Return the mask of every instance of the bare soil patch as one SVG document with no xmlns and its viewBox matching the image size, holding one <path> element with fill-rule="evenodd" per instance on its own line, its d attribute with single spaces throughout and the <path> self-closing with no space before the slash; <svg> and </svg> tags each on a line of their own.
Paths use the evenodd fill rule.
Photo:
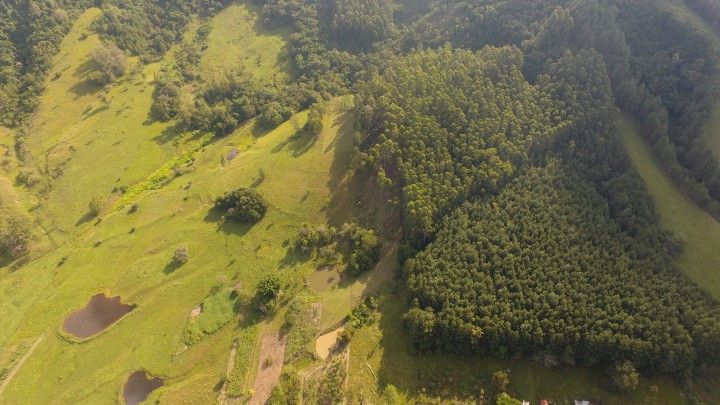
<svg viewBox="0 0 720 405">
<path fill-rule="evenodd" d="M 316 339 L 315 345 L 315 349 L 319 357 L 324 360 L 328 358 L 338 347 L 337 339 L 339 335 L 345 328 L 342 327 L 320 336 Z"/>
<path fill-rule="evenodd" d="M 287 342 L 286 336 L 276 333 L 263 336 L 262 341 L 258 369 L 254 386 L 254 393 L 249 402 L 250 405 L 264 405 L 270 397 L 273 389 L 279 380 L 284 362 L 285 349 Z"/>
</svg>

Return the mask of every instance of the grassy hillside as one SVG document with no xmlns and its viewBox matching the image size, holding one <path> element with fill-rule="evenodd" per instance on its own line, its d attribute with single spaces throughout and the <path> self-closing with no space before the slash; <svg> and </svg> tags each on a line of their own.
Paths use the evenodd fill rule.
<svg viewBox="0 0 720 405">
<path fill-rule="evenodd" d="M 308 263 L 296 262 L 288 255 L 287 244 L 304 222 L 316 224 L 343 220 L 341 211 L 329 210 L 332 189 L 338 185 L 347 166 L 352 127 L 340 101 L 330 105 L 324 118 L 326 128 L 317 139 L 294 136 L 307 118 L 303 112 L 261 138 L 253 136 L 251 122 L 220 141 L 208 136 L 176 133 L 169 124 L 158 124 L 148 119 L 153 88 L 153 75 L 160 63 L 137 68 L 106 90 L 91 89 L 86 82 L 88 53 L 100 43 L 95 35 L 85 35 L 98 10 L 92 9 L 83 14 L 62 45 L 28 141 L 37 170 L 46 173 L 51 186 L 35 213 L 62 244 L 13 273 L 3 269 L 0 279 L 0 347 L 11 349 L 0 358 L 15 358 L 39 337 L 45 337 L 3 391 L 0 403 L 102 403 L 119 396 L 125 377 L 138 368 L 165 378 L 166 386 L 152 394 L 163 402 L 212 403 L 219 395 L 214 389 L 224 376 L 233 339 L 247 330 L 277 329 L 278 322 L 264 324 L 243 305 L 224 328 L 188 348 L 183 338 L 193 310 L 218 288 L 233 287 L 244 297 L 250 297 L 260 276 L 275 271 L 290 288 L 298 289 L 314 268 Z M 122 296 L 124 301 L 138 306 L 135 310 L 96 337 L 80 345 L 59 331 L 63 318 L 99 292 Z M 224 223 L 211 210 L 214 198 L 229 189 L 253 185 L 271 205 L 265 218 L 254 226 Z M 257 337 L 241 340 L 236 357 L 250 364 L 235 365 L 251 376 L 257 363 Z M 100 221 L 86 217 L 88 201 L 97 196 L 105 202 Z M 179 269 L 169 264 L 177 246 L 188 246 L 190 260 Z M 237 37 L 251 29 L 249 20 L 224 27 Z M 247 12 L 242 6 L 231 6 L 230 12 Z M 123 199 L 138 206 L 137 212 L 132 212 Z M 208 54 L 218 51 L 211 39 Z M 127 186 L 126 195 L 111 190 Z M 253 386 L 250 377 L 239 385 Z"/>
<path fill-rule="evenodd" d="M 286 44 L 284 38 L 290 31 L 285 28 L 269 30 L 258 21 L 258 10 L 253 6 L 245 4 L 236 3 L 230 5 L 212 19 L 212 30 L 208 38 L 208 47 L 204 52 L 200 67 L 205 71 L 220 68 L 226 69 L 241 68 L 259 80 L 269 82 L 281 84 L 287 79 L 287 63 L 284 52 Z"/>
<path fill-rule="evenodd" d="M 283 281 L 284 298 L 302 297 L 301 325 L 290 329 L 287 346 L 286 369 L 299 369 L 305 378 L 321 369 L 324 363 L 314 356 L 316 335 L 335 330 L 365 295 L 379 293 L 378 318 L 357 332 L 349 346 L 348 387 L 351 397 L 381 404 L 380 392 L 389 383 L 410 399 L 424 401 L 427 395 L 445 400 L 492 395 L 492 372 L 509 369 L 511 394 L 534 402 L 546 398 L 562 403 L 581 398 L 603 403 L 686 404 L 680 385 L 670 378 L 644 379 L 630 397 L 608 392 L 604 370 L 579 367 L 544 368 L 535 360 L 415 353 L 401 321 L 409 303 L 404 291 L 393 279 L 399 264 L 400 221 L 383 194 L 378 196 L 365 179 L 351 176 L 350 163 L 356 126 L 348 96 L 330 100 L 322 116 L 323 130 L 316 138 L 300 131 L 309 118 L 307 110 L 296 114 L 275 129 L 259 135 L 250 121 L 222 139 L 207 133 L 184 133 L 173 124 L 155 121 L 151 114 L 156 73 L 174 58 L 178 44 L 156 63 L 143 64 L 130 57 L 128 72 L 116 82 L 100 89 L 89 82 L 91 52 L 103 43 L 90 27 L 102 11 L 92 7 L 79 17 L 55 57 L 39 107 L 27 130 L 28 162 L 22 168 L 14 155 L 14 134 L 0 126 L 0 203 L 13 205 L 36 220 L 36 242 L 26 262 L 0 268 L 0 405 L 24 403 L 120 403 L 122 386 L 130 373 L 141 369 L 164 379 L 165 386 L 152 393 L 147 403 L 215 403 L 229 392 L 247 398 L 264 358 L 262 340 L 282 330 L 291 305 L 281 306 L 276 314 L 262 315 L 252 300 L 259 279 L 273 273 Z M 657 201 L 664 224 L 687 242 L 680 264 L 684 271 L 716 298 L 720 298 L 720 278 L 714 266 L 720 262 L 720 225 L 676 190 L 626 117 L 622 129 L 627 148 Z M 201 76 L 225 69 L 245 69 L 255 80 L 280 86 L 290 79 L 285 54 L 289 29 L 268 29 L 259 22 L 259 8 L 237 1 L 212 18 L 212 27 L 200 63 Z M 338 227 L 350 220 L 378 230 L 383 246 L 377 267 L 357 278 L 343 276 L 339 266 L 323 268 L 290 250 L 291 242 L 303 225 Z M 63 319 L 99 293 L 120 297 L 135 309 L 95 337 L 81 342 L 62 331 Z M 269 202 L 266 217 L 254 225 L 226 222 L 212 209 L 216 196 L 239 187 L 252 187 Z M 38 183 L 26 186 L 15 181 L 22 170 L 32 171 Z M 178 247 L 186 247 L 190 258 L 183 266 L 171 263 Z M 88 203 L 97 198 L 102 205 L 99 216 L 89 215 Z M 199 18 L 189 25 L 185 40 L 191 40 Z"/>
<path fill-rule="evenodd" d="M 715 298 L 720 298 L 720 273 L 717 266 L 720 261 L 720 224 L 683 194 L 665 173 L 642 138 L 635 122 L 628 116 L 623 116 L 620 122 L 620 128 L 626 148 L 635 166 L 645 181 L 651 195 L 653 196 L 660 215 L 662 225 L 673 232 L 684 241 L 684 252 L 677 263 L 686 274 Z"/>
<path fill-rule="evenodd" d="M 101 44 L 96 34 L 90 34 L 89 27 L 100 11 L 92 8 L 83 14 L 63 42 L 54 64 L 40 108 L 29 131 L 28 144 L 35 165 L 53 184 L 42 205 L 42 217 L 49 219 L 47 225 L 56 237 L 74 234 L 82 224 L 90 199 L 99 198 L 109 205 L 114 187 L 130 186 L 141 181 L 151 172 L 178 153 L 178 147 L 164 140 L 163 135 L 169 128 L 168 124 L 156 123 L 148 120 L 152 97 L 154 75 L 160 64 L 142 66 L 131 60 L 131 73 L 125 76 L 116 84 L 105 89 L 96 88 L 86 80 L 91 52 Z"/>
</svg>

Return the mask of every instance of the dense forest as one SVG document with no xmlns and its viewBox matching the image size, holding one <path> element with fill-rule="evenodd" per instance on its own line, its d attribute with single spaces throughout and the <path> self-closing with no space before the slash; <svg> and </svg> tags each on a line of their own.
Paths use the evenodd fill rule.
<svg viewBox="0 0 720 405">
<path fill-rule="evenodd" d="M 210 18 L 230 2 L 213 0 L 10 0 L 0 3 L 0 125 L 24 129 L 37 107 L 53 57 L 74 19 L 84 8 L 99 7 L 102 13 L 92 27 L 107 45 L 92 56 L 99 69 L 94 83 L 101 88 L 125 72 L 118 68 L 127 56 L 137 56 L 142 63 L 157 62 L 175 44 L 177 51 L 173 62 L 164 62 L 155 78 L 152 119 L 175 124 L 177 130 L 226 137 L 245 123 L 254 123 L 258 135 L 283 123 L 299 111 L 310 110 L 306 134 L 319 135 L 326 101 L 341 95 L 353 95 L 353 170 L 394 203 L 402 220 L 402 266 L 399 276 L 411 297 L 404 321 L 417 350 L 476 351 L 500 356 L 543 355 L 552 364 L 614 365 L 618 369 L 689 376 L 697 370 L 720 366 L 720 305 L 678 271 L 674 260 L 682 251 L 682 240 L 661 228 L 653 201 L 622 147 L 616 124 L 621 112 L 640 121 L 643 134 L 666 171 L 696 203 L 713 216 L 720 217 L 720 160 L 708 148 L 705 127 L 720 95 L 720 57 L 713 31 L 720 32 L 720 1 L 687 0 L 683 3 L 700 18 L 689 24 L 668 2 L 649 0 L 253 0 L 265 28 L 288 27 L 289 80 L 258 81 L 242 69 L 201 72 L 198 65 L 212 27 Z M 300 252 L 334 263 L 341 251 L 346 256 L 348 274 L 368 272 L 378 261 L 381 245 L 376 231 L 348 224 L 343 230 L 318 230 L 305 225 L 293 246 Z M 229 219 L 252 223 L 263 219 L 269 204 L 252 189 L 241 189 L 218 198 L 215 205 Z M 26 217 L 0 210 L 0 258 L 16 258 L 26 251 L 31 238 Z M 182 35 L 193 18 L 199 22 L 187 41 Z"/>
</svg>

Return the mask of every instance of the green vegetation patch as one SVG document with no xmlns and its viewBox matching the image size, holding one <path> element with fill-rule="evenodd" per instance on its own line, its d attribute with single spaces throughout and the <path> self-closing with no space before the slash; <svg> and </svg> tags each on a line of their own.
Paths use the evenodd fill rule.
<svg viewBox="0 0 720 405">
<path fill-rule="evenodd" d="M 236 305 L 238 297 L 238 292 L 231 288 L 224 287 L 206 298 L 200 305 L 200 313 L 196 315 L 192 314 L 185 331 L 184 340 L 189 345 L 196 343 L 206 336 L 214 333 L 228 323 L 236 314 Z"/>
<path fill-rule="evenodd" d="M 256 325 L 241 329 L 235 338 L 236 355 L 233 361 L 233 366 L 227 378 L 226 387 L 226 392 L 229 397 L 241 397 L 249 394 L 249 390 L 248 385 L 251 383 L 249 379 L 255 359 L 253 355 L 256 351 L 256 344 L 259 329 Z"/>
<path fill-rule="evenodd" d="M 288 68 L 284 53 L 286 46 L 285 38 L 290 32 L 287 27 L 271 29 L 265 27 L 259 17 L 257 8 L 247 3 L 235 2 L 226 7 L 212 19 L 212 29 L 208 37 L 207 47 L 203 52 L 200 67 L 202 71 L 208 72 L 217 69 L 219 65 L 228 70 L 240 68 L 259 81 L 278 84 L 284 83 L 288 77 Z"/>
<path fill-rule="evenodd" d="M 190 169 L 194 161 L 194 156 L 197 151 L 188 151 L 186 153 L 176 156 L 154 172 L 146 179 L 128 188 L 117 201 L 113 205 L 113 210 L 119 210 L 138 199 L 139 196 L 148 191 L 160 189 L 169 183 L 174 179 L 180 176 Z"/>
</svg>

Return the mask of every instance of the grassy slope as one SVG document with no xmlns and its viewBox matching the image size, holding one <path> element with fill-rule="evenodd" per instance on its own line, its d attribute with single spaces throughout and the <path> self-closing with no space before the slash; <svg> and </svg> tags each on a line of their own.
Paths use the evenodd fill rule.
<svg viewBox="0 0 720 405">
<path fill-rule="evenodd" d="M 286 28 L 270 30 L 258 23 L 258 11 L 256 7 L 236 3 L 229 6 L 216 16 L 213 20 L 213 30 L 208 39 L 210 47 L 204 54 L 201 64 L 201 69 L 206 71 L 216 69 L 220 66 L 224 69 L 242 68 L 259 80 L 281 84 L 287 79 L 287 63 L 283 52 L 286 45 L 283 37 L 290 33 Z"/>
<path fill-rule="evenodd" d="M 720 299 L 720 273 L 717 268 L 720 261 L 720 224 L 695 204 L 677 188 L 672 180 L 667 176 L 642 138 L 635 122 L 629 116 L 624 116 L 620 122 L 620 128 L 626 148 L 634 164 L 645 181 L 649 191 L 654 198 L 664 227 L 672 231 L 685 242 L 685 251 L 679 259 L 679 266 L 687 275 L 716 299 Z"/>
<path fill-rule="evenodd" d="M 332 107 L 325 118 L 330 124 L 317 141 L 290 138 L 307 118 L 304 112 L 261 138 L 254 139 L 249 125 L 198 150 L 190 172 L 159 189 L 138 195 L 139 211 L 129 215 L 126 208 L 112 212 L 112 186 L 138 184 L 176 156 L 197 148 L 198 141 L 185 135 L 170 139 L 162 135 L 168 125 L 146 122 L 152 94 L 152 72 L 158 65 L 148 66 L 110 87 L 108 109 L 103 108 L 100 93 L 82 91 L 87 53 L 99 43 L 95 35 L 79 40 L 98 11 L 92 10 L 83 15 L 65 41 L 56 60 L 56 71 L 62 71 L 60 78 L 50 82 L 29 141 L 38 167 L 64 165 L 65 169 L 37 214 L 62 232 L 65 243 L 12 274 L 3 271 L 0 281 L 0 348 L 41 335 L 47 336 L 4 392 L 0 403 L 101 403 L 117 396 L 126 376 L 139 367 L 166 378 L 166 386 L 152 395 L 163 402 L 209 403 L 218 396 L 213 389 L 223 376 L 232 340 L 239 324 L 237 318 L 217 333 L 184 351 L 182 335 L 190 313 L 217 284 L 238 285 L 245 295 L 250 295 L 260 275 L 279 270 L 285 279 L 299 284 L 312 269 L 309 264 L 288 264 L 284 242 L 294 235 L 302 222 L 325 223 L 331 174 L 349 148 L 335 148 L 350 139 L 346 134 L 342 143 L 335 142 L 338 133 L 349 128 Z M 138 305 L 137 309 L 97 337 L 84 344 L 71 343 L 58 332 L 63 317 L 100 290 L 124 296 L 124 300 Z M 234 187 L 247 186 L 257 180 L 261 167 L 266 178 L 256 186 L 272 205 L 265 219 L 253 227 L 219 223 L 209 211 L 214 197 Z M 100 223 L 92 221 L 75 226 L 93 195 L 106 198 L 108 210 Z M 175 246 L 188 245 L 191 258 L 186 265 L 171 272 L 166 270 Z M 222 167 L 221 157 L 236 147 L 240 154 Z M 253 343 L 238 350 L 254 351 Z M 218 45 L 211 40 L 209 54 Z M 243 23 L 235 27 L 243 33 Z"/>
<path fill-rule="evenodd" d="M 159 63 L 142 67 L 131 62 L 139 72 L 127 75 L 106 90 L 94 88 L 85 81 L 89 62 L 89 53 L 101 44 L 99 38 L 93 34 L 82 40 L 82 34 L 90 32 L 89 25 L 99 14 L 99 10 L 93 8 L 82 15 L 71 32 L 64 40 L 50 76 L 60 73 L 60 78 L 49 81 L 28 137 L 28 145 L 36 165 L 40 170 L 47 171 L 54 177 L 53 186 L 43 205 L 43 216 L 49 219 L 47 227 L 56 231 L 56 236 L 75 234 L 78 224 L 86 213 L 88 202 L 95 197 L 109 201 L 113 187 L 129 186 L 138 182 L 176 153 L 176 146 L 159 140 L 169 124 L 147 122 L 152 100 L 154 74 L 159 67 Z"/>
</svg>

